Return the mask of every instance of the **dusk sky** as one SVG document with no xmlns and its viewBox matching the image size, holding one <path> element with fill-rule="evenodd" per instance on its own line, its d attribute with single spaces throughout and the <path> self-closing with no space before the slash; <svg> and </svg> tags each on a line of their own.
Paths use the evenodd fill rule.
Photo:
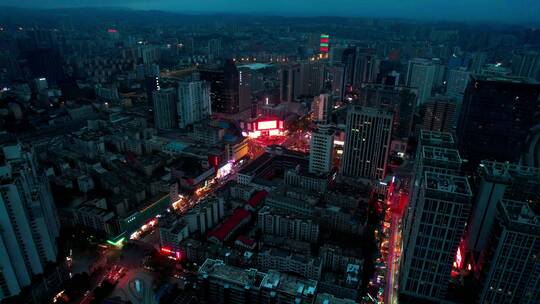
<svg viewBox="0 0 540 304">
<path fill-rule="evenodd" d="M 540 0 L 393 0 L 252 0 L 199 0 L 193 1 L 177 0 L 41 0 L 3 0 L 3 5 L 36 8 L 82 7 L 99 7 L 108 6 L 123 7 L 135 9 L 150 9 L 181 12 L 212 13 L 218 12 L 229 13 L 262 13 L 266 14 L 310 16 L 315 15 L 357 16 L 390 17 L 417 19 L 444 20 L 509 22 L 513 23 L 530 22 L 536 23 L 540 21 Z"/>
</svg>

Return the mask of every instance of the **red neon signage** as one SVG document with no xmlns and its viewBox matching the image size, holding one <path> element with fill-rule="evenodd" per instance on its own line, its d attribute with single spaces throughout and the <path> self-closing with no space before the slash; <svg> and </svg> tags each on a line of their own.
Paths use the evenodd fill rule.
<svg viewBox="0 0 540 304">
<path fill-rule="evenodd" d="M 162 247 L 161 250 L 162 252 L 167 253 L 173 253 L 173 250 L 169 248 L 165 247 Z"/>
</svg>

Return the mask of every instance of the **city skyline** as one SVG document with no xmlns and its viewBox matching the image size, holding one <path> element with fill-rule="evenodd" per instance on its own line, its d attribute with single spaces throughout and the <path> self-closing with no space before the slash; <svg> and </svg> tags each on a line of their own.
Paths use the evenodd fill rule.
<svg viewBox="0 0 540 304">
<path fill-rule="evenodd" d="M 0 9 L 0 304 L 270 304 L 487 304 L 540 303 L 540 31 L 525 23 L 539 5 L 526 1 L 462 1 L 266 1 L 112 1 L 10 1 L 6 3 L 29 8 Z M 463 18 L 468 23 L 442 21 Z M 349 17 L 361 13 L 372 17 Z"/>
<path fill-rule="evenodd" d="M 423 0 L 403 1 L 395 0 L 371 1 L 340 0 L 336 1 L 314 0 L 274 1 L 264 0 L 255 2 L 242 0 L 225 1 L 219 0 L 202 0 L 189 3 L 179 3 L 173 0 L 160 0 L 151 2 L 139 0 L 115 0 L 111 1 L 93 0 L 80 0 L 76 1 L 60 0 L 49 0 L 36 2 L 28 0 L 17 1 L 7 0 L 2 4 L 5 6 L 40 9 L 81 8 L 89 7 L 106 9 L 111 8 L 125 8 L 139 10 L 159 10 L 168 12 L 194 14 L 245 14 L 299 17 L 313 17 L 322 16 L 380 18 L 395 18 L 402 19 L 446 22 L 451 21 L 472 23 L 479 22 L 519 24 L 539 24 L 537 16 L 540 11 L 540 2 L 532 0 L 523 0 L 515 1 L 503 0 L 495 1 L 483 0 L 465 1 Z"/>
</svg>

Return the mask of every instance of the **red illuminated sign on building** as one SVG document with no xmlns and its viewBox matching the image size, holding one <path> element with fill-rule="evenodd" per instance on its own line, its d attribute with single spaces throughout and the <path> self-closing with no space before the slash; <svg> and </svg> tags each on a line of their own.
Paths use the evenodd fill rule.
<svg viewBox="0 0 540 304">
<path fill-rule="evenodd" d="M 273 121 L 262 121 L 257 123 L 257 130 L 264 130 L 277 129 L 278 127 L 277 121 L 275 120 L 271 120 Z"/>
<path fill-rule="evenodd" d="M 242 129 L 244 135 L 252 138 L 256 138 L 260 136 L 266 136 L 283 135 L 284 125 L 283 120 L 277 119 L 271 119 L 267 117 L 265 118 L 261 118 L 254 121 L 246 122 L 241 122 L 240 125 Z"/>
</svg>

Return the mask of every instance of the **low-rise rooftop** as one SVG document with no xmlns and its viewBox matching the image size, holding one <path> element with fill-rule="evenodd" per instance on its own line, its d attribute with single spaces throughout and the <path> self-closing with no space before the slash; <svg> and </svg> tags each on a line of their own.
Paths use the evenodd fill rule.
<svg viewBox="0 0 540 304">
<path fill-rule="evenodd" d="M 199 269 L 199 275 L 211 277 L 216 278 L 229 283 L 234 284 L 245 287 L 259 287 L 261 283 L 261 279 L 264 274 L 259 272 L 255 269 L 244 269 L 227 265 L 223 261 L 219 260 L 207 259 L 203 265 Z"/>
</svg>

